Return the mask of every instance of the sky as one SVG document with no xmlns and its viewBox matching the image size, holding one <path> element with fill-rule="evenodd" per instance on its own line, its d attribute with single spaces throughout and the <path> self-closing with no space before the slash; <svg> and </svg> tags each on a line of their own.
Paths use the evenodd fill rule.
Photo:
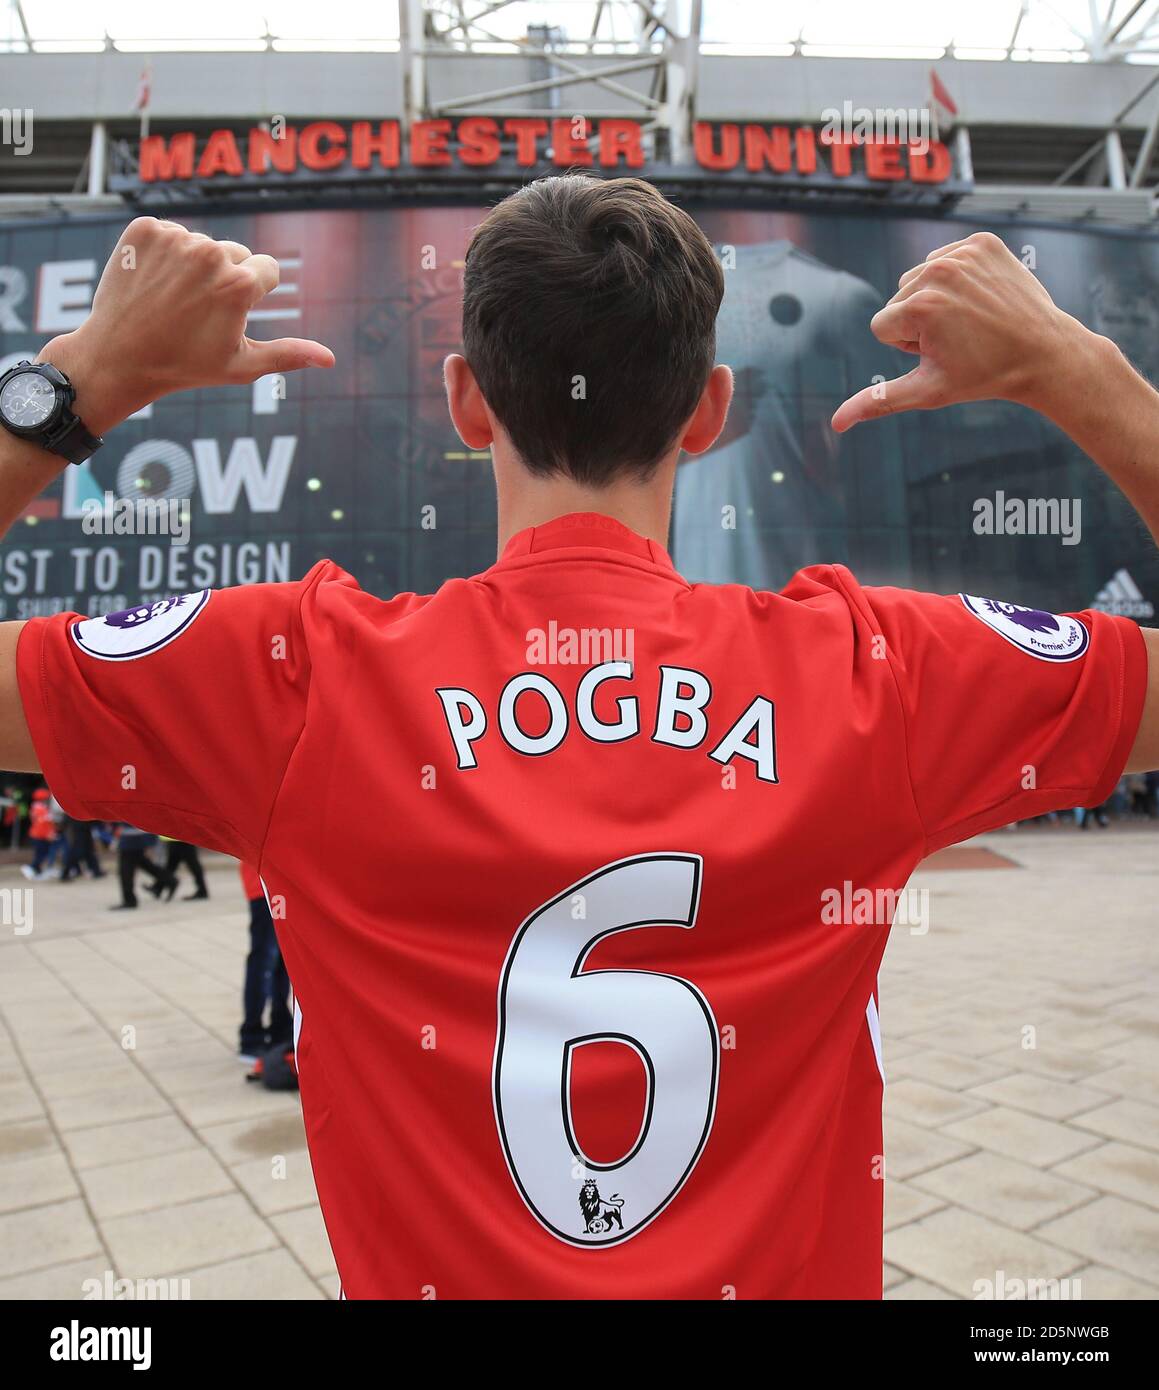
<svg viewBox="0 0 1159 1390">
<path fill-rule="evenodd" d="M 941 56 L 951 44 L 958 57 L 981 60 L 1005 58 L 1018 29 L 1012 57 L 1019 61 L 1085 61 L 1092 30 L 1096 35 L 1095 50 L 1110 58 L 1118 55 L 1106 45 L 1109 31 L 1128 17 L 1121 39 L 1150 34 L 1132 61 L 1159 62 L 1159 0 L 1146 0 L 1132 17 L 1133 0 L 1030 0 L 1020 26 L 1021 0 L 892 0 L 868 5 L 864 0 L 703 0 L 702 42 L 716 51 L 791 53 L 796 43 L 806 55 L 856 54 L 926 58 Z M 394 49 L 398 39 L 398 7 L 394 0 L 199 0 L 196 5 L 158 5 L 155 0 L 23 0 L 23 15 L 37 48 L 54 51 L 100 47 L 106 32 L 121 49 L 261 48 L 271 33 L 275 47 L 287 49 Z M 489 12 L 492 0 L 463 0 L 463 7 L 487 33 L 506 40 L 526 35 L 529 24 L 557 25 L 571 39 L 590 36 L 596 0 L 522 0 Z M 606 5 L 599 37 L 632 38 L 633 16 L 628 5 Z M 15 0 L 0 0 L 0 41 L 21 43 L 22 31 Z M 691 0 L 651 0 L 652 7 L 683 23 Z M 457 12 L 460 0 L 437 0 L 447 15 Z"/>
</svg>

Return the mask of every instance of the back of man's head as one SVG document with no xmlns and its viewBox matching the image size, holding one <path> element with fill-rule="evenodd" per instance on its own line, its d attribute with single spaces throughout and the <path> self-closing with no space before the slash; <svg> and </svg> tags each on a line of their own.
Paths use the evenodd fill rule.
<svg viewBox="0 0 1159 1390">
<path fill-rule="evenodd" d="M 629 474 L 645 480 L 659 460 L 676 444 L 707 383 L 715 357 L 715 321 L 723 294 L 723 274 L 709 241 L 693 220 L 643 180 L 569 175 L 536 180 L 498 204 L 476 230 L 466 257 L 463 321 L 464 352 L 484 398 L 529 470 L 540 477 L 560 472 L 585 485 L 599 486 Z"/>
</svg>

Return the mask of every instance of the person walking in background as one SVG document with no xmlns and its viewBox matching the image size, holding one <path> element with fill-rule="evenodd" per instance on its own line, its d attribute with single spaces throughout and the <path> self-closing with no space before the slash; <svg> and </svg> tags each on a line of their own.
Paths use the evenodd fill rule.
<svg viewBox="0 0 1159 1390">
<path fill-rule="evenodd" d="M 166 844 L 167 852 L 165 868 L 167 876 L 171 881 L 167 889 L 167 899 L 171 900 L 177 888 L 177 871 L 183 864 L 188 868 L 194 880 L 195 891 L 185 896 L 183 900 L 188 901 L 207 899 L 209 895 L 197 846 L 192 844 L 162 836 L 161 840 Z M 153 884 L 150 890 L 159 898 L 164 885 Z"/>
<path fill-rule="evenodd" d="M 1141 816 L 1146 817 L 1150 815 L 1150 794 L 1146 774 L 1139 772 L 1130 774 L 1125 780 L 1127 794 L 1129 798 L 1129 813 L 1133 816 Z"/>
<path fill-rule="evenodd" d="M 122 898 L 121 903 L 112 905 L 111 910 L 135 909 L 138 905 L 135 889 L 135 879 L 139 869 L 153 880 L 152 888 L 158 893 L 157 884 L 162 891 L 173 882 L 165 871 L 155 865 L 147 852 L 157 844 L 157 835 L 143 831 L 126 823 L 122 823 L 118 843 L 118 864 Z"/>
<path fill-rule="evenodd" d="M 2 823 L 4 844 L 16 849 L 22 840 L 24 823 L 28 816 L 28 800 L 26 791 L 17 783 L 10 783 L 4 786 Z"/>
<path fill-rule="evenodd" d="M 66 847 L 61 881 L 67 882 L 81 875 L 82 866 L 88 869 L 90 876 L 95 879 L 105 876 L 105 872 L 101 867 L 95 851 L 92 823 L 66 816 L 63 826 L 63 833 Z"/>
<path fill-rule="evenodd" d="M 1146 773 L 1147 790 L 1148 794 L 1147 809 L 1148 816 L 1153 819 L 1159 817 L 1159 772 L 1154 771 Z"/>
<path fill-rule="evenodd" d="M 293 1035 L 293 1019 L 289 1006 L 290 984 L 275 932 L 272 915 L 258 874 L 248 864 L 240 863 L 240 874 L 250 913 L 250 949 L 246 961 L 243 992 L 243 1022 L 240 1029 L 239 1058 L 246 1063 L 255 1063 L 267 1049 L 289 1043 Z M 270 1018 L 268 1026 L 263 1021 L 267 999 L 270 1003 Z"/>
<path fill-rule="evenodd" d="M 40 879 L 48 876 L 48 868 L 58 848 L 59 832 L 57 822 L 52 811 L 50 791 L 42 786 L 33 793 L 29 836 L 33 847 L 32 863 L 22 866 L 22 874 L 29 879 Z"/>
<path fill-rule="evenodd" d="M 62 806 L 50 789 L 48 789 L 48 807 L 55 832 L 44 868 L 41 876 L 60 878 L 63 873 L 63 867 L 67 845 L 65 831 L 66 814 Z"/>
<path fill-rule="evenodd" d="M 1081 808 L 1076 808 L 1076 816 L 1080 829 L 1088 830 L 1093 822 L 1101 828 L 1106 828 L 1109 824 L 1109 818 L 1107 813 L 1110 802 L 1109 798 L 1095 807 Z"/>
</svg>

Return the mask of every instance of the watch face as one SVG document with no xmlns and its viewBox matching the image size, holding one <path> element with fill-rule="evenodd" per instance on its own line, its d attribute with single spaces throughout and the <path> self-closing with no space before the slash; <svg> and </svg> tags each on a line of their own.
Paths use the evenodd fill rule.
<svg viewBox="0 0 1159 1390">
<path fill-rule="evenodd" d="M 0 391 L 0 411 L 6 423 L 22 428 L 34 429 L 44 424 L 53 414 L 56 404 L 56 391 L 52 384 L 41 375 L 33 372 L 22 372 L 12 377 Z"/>
</svg>

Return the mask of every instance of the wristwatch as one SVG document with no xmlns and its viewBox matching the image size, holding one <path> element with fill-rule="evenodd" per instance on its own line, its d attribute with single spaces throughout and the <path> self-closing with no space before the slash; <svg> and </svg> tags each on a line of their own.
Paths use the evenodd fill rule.
<svg viewBox="0 0 1159 1390">
<path fill-rule="evenodd" d="M 90 433 L 82 421 L 70 408 L 77 394 L 68 377 L 52 364 L 21 361 L 0 376 L 0 424 L 13 435 L 37 444 L 75 464 L 83 463 L 103 444 L 103 439 Z"/>
</svg>

